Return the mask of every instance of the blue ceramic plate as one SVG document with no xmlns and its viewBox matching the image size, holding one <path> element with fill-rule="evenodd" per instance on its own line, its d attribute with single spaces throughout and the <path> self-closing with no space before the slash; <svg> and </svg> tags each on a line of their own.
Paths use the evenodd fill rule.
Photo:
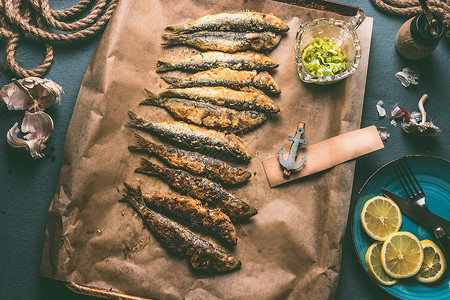
<svg viewBox="0 0 450 300">
<path fill-rule="evenodd" d="M 426 201 L 430 211 L 450 221 L 450 162 L 440 158 L 428 156 L 417 156 L 406 157 L 408 163 L 424 191 L 426 196 Z M 368 179 L 362 188 L 357 197 L 352 217 L 351 227 L 353 241 L 356 253 L 361 264 L 369 276 L 365 262 L 365 254 L 368 248 L 374 241 L 365 232 L 360 222 L 360 215 L 366 201 L 377 195 L 382 195 L 380 188 L 383 187 L 405 198 L 406 197 L 400 184 L 397 179 L 392 167 L 393 161 L 380 168 Z M 394 296 L 403 299 L 415 299 L 419 300 L 426 299 L 450 299 L 450 273 L 448 270 L 445 277 L 435 284 L 427 285 L 420 283 L 413 278 L 401 279 L 395 286 L 387 287 L 379 284 L 373 279 L 379 287 Z M 401 231 L 408 231 L 415 235 L 421 240 L 428 239 L 432 240 L 437 244 L 436 240 L 431 232 L 420 226 L 404 215 L 402 215 L 402 222 Z M 449 260 L 446 264 L 450 265 Z"/>
</svg>

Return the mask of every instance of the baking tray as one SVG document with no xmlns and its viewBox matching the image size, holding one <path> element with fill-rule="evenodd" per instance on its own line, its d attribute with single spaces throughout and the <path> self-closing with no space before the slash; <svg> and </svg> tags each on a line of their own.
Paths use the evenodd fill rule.
<svg viewBox="0 0 450 300">
<path fill-rule="evenodd" d="M 312 9 L 324 11 L 331 12 L 344 16 L 353 17 L 359 15 L 364 17 L 364 13 L 361 8 L 347 5 L 330 1 L 318 0 L 272 0 L 275 1 L 285 3 L 302 7 Z M 150 298 L 144 298 L 125 294 L 108 290 L 95 288 L 75 283 L 76 282 L 66 282 L 65 284 L 68 289 L 75 293 L 83 295 L 96 297 L 106 299 L 113 299 L 136 300 L 145 300 Z"/>
</svg>

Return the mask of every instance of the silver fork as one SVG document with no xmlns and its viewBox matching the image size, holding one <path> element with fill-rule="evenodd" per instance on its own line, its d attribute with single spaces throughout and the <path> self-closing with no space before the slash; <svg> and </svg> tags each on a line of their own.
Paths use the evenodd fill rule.
<svg viewBox="0 0 450 300">
<path fill-rule="evenodd" d="M 433 231 L 440 244 L 441 248 L 446 254 L 450 254 L 450 241 L 446 234 L 444 230 L 436 220 L 432 217 L 431 213 L 426 204 L 425 198 L 425 194 L 423 190 L 410 168 L 405 159 L 404 158 L 398 160 L 396 164 L 394 164 L 394 170 L 404 191 L 409 199 L 411 201 L 422 209 L 423 214 L 424 218 L 424 224 L 428 224 L 428 225 Z"/>
</svg>

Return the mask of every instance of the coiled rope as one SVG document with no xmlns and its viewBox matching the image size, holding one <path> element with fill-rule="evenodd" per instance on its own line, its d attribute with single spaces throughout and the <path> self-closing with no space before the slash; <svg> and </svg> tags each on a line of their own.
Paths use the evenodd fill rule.
<svg viewBox="0 0 450 300">
<path fill-rule="evenodd" d="M 53 43 L 60 42 L 64 42 L 68 43 L 81 40 L 92 36 L 104 28 L 114 11 L 117 5 L 119 0 L 110 0 L 108 5 L 108 0 L 82 0 L 76 5 L 68 9 L 58 11 L 51 9 L 48 0 L 0 0 L 0 38 L 5 40 L 6 52 L 5 60 L 0 66 L 0 71 L 9 70 L 19 77 L 35 76 L 39 77 L 45 74 L 53 63 L 54 57 Z M 30 35 L 36 39 L 45 43 L 45 53 L 44 58 L 40 64 L 35 68 L 31 70 L 27 70 L 19 65 L 16 60 L 16 54 L 20 42 L 26 34 Z M 68 18 L 72 18 L 88 10 L 92 6 L 90 12 L 86 16 L 72 22 L 63 21 Z M 47 28 L 63 31 L 68 31 L 68 33 L 54 33 Z"/>
<path fill-rule="evenodd" d="M 376 6 L 382 10 L 394 15 L 410 17 L 420 14 L 422 11 L 420 4 L 418 0 L 372 0 L 375 6 Z M 445 34 L 447 38 L 450 38 L 450 0 L 428 0 L 427 3 L 429 8 L 432 13 L 442 21 L 445 27 Z"/>
</svg>

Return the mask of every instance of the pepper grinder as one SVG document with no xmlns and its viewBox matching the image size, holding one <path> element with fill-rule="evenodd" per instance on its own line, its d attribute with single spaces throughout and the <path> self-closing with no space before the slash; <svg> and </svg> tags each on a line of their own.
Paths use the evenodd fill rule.
<svg viewBox="0 0 450 300">
<path fill-rule="evenodd" d="M 407 59 L 414 60 L 419 60 L 431 54 L 438 44 L 444 32 L 444 27 L 442 21 L 434 17 L 430 11 L 426 3 L 426 0 L 419 0 L 423 12 L 419 15 L 412 18 L 405 22 L 400 28 L 396 38 L 396 49 L 400 55 Z"/>
</svg>

